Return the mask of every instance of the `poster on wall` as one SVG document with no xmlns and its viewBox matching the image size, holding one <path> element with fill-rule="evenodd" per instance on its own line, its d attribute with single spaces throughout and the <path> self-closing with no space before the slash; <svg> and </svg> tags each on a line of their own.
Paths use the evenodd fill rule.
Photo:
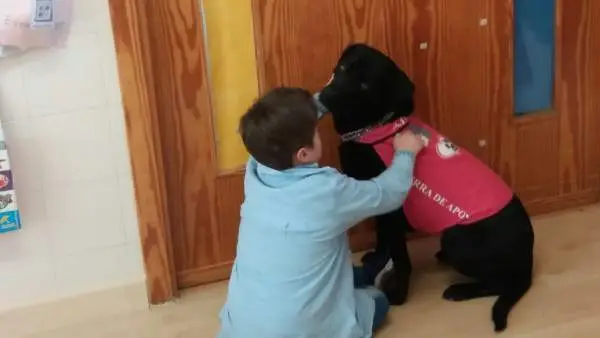
<svg viewBox="0 0 600 338">
<path fill-rule="evenodd" d="M 20 215 L 17 203 L 17 197 L 13 183 L 13 176 L 9 158 L 8 148 L 7 150 L 2 124 L 0 121 L 0 233 L 5 233 L 21 229 L 21 222 Z"/>
<path fill-rule="evenodd" d="M 60 46 L 65 43 L 69 32 L 72 13 L 72 0 L 0 0 L 0 57 L 4 57 L 24 52 L 30 49 L 43 47 Z"/>
</svg>

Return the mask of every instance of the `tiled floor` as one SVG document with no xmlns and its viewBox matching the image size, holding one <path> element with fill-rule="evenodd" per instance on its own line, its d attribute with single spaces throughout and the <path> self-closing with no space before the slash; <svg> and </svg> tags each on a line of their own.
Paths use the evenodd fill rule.
<svg viewBox="0 0 600 338">
<path fill-rule="evenodd" d="M 600 337 L 600 205 L 536 219 L 537 242 L 536 277 L 534 287 L 512 312 L 508 329 L 501 337 L 525 338 Z M 226 284 L 220 283 L 185 292 L 182 298 L 174 303 L 147 309 L 143 286 L 135 286 L 48 305 L 0 314 L 0 338 L 187 338 L 214 337 L 218 327 L 217 313 L 224 299 Z M 441 292 L 453 276 L 452 272 L 436 264 L 432 258 L 436 242 L 428 239 L 412 243 L 411 249 L 415 258 L 415 276 L 409 304 L 394 309 L 384 330 L 377 337 L 442 338 L 462 337 L 477 338 L 494 337 L 490 320 L 491 298 L 461 303 L 449 303 L 440 298 Z"/>
</svg>

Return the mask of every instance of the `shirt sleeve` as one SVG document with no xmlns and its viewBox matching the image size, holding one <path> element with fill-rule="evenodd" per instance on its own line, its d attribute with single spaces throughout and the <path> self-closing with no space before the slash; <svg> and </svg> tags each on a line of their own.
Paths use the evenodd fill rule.
<svg viewBox="0 0 600 338">
<path fill-rule="evenodd" d="M 402 151 L 395 154 L 391 165 L 385 171 L 375 178 L 368 180 L 357 180 L 344 175 L 340 178 L 340 182 L 336 185 L 336 195 L 335 213 L 342 226 L 344 231 L 365 219 L 373 216 L 390 212 L 400 207 L 403 203 L 412 185 L 415 157 L 414 153 Z"/>
</svg>

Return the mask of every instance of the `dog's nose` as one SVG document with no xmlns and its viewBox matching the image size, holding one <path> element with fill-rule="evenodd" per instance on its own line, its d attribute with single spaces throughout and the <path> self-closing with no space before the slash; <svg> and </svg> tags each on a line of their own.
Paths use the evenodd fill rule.
<svg viewBox="0 0 600 338">
<path fill-rule="evenodd" d="M 320 118 L 329 111 L 325 105 L 320 101 L 320 97 L 321 93 L 319 92 L 318 92 L 313 95 L 313 99 L 317 107 L 318 115 L 319 119 Z"/>
</svg>

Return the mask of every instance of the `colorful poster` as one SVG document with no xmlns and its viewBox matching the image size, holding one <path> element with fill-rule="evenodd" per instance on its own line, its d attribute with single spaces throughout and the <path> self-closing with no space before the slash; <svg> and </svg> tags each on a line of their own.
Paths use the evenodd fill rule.
<svg viewBox="0 0 600 338">
<path fill-rule="evenodd" d="M 2 149 L 2 147 L 0 147 L 0 171 L 9 170 L 10 168 L 10 164 L 8 156 L 8 152 L 6 149 Z"/>
<path fill-rule="evenodd" d="M 0 233 L 3 233 L 17 230 L 21 228 L 21 222 L 20 215 L 17 203 L 17 197 L 13 182 L 13 176 L 10 164 L 8 149 L 6 147 L 2 125 L 0 122 Z"/>
<path fill-rule="evenodd" d="M 4 192 L 6 191 L 13 190 L 12 173 L 11 169 L 7 170 L 0 171 L 0 192 Z"/>
</svg>

